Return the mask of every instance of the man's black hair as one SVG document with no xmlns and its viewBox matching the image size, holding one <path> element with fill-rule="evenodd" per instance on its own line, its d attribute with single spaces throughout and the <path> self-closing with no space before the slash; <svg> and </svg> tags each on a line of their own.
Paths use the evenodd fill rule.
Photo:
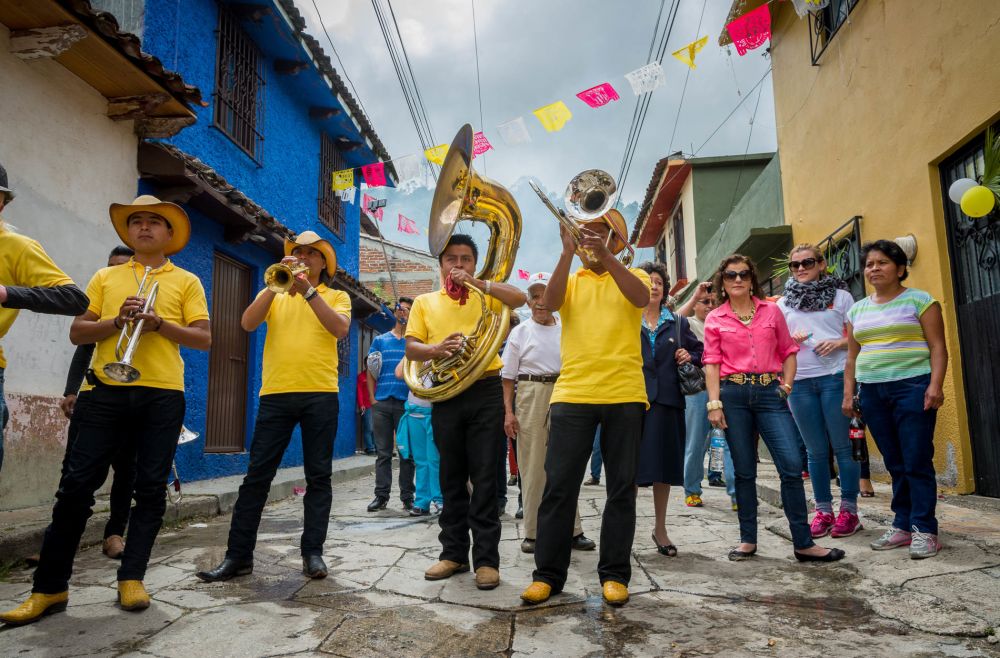
<svg viewBox="0 0 1000 658">
<path fill-rule="evenodd" d="M 412 307 L 413 301 L 413 299 L 409 297 L 403 296 L 399 297 L 396 303 L 396 307 L 398 308 L 400 304 L 405 303 L 409 303 Z"/>
<path fill-rule="evenodd" d="M 134 250 L 124 245 L 118 245 L 113 248 L 110 253 L 108 257 L 109 260 L 115 257 L 130 257 L 135 254 Z"/>
<path fill-rule="evenodd" d="M 448 247 L 455 245 L 462 245 L 470 247 L 475 261 L 478 261 L 478 248 L 470 235 L 457 233 L 451 236 L 444 248 L 439 255 L 439 264 L 443 263 L 443 256 Z"/>
</svg>

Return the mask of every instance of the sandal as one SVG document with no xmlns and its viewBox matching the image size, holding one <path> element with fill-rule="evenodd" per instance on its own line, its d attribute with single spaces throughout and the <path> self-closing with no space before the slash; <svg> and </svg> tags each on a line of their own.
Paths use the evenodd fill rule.
<svg viewBox="0 0 1000 658">
<path fill-rule="evenodd" d="M 668 544 L 664 545 L 659 543 L 654 532 L 652 535 L 652 539 L 657 548 L 657 551 L 662 555 L 669 557 L 676 557 L 678 553 L 676 545 Z"/>
</svg>

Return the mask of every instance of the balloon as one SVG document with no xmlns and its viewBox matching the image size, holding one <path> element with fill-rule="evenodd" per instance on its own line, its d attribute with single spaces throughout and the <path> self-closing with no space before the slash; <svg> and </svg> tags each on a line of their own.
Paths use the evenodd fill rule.
<svg viewBox="0 0 1000 658">
<path fill-rule="evenodd" d="M 975 180 L 968 178 L 961 178 L 952 183 L 948 191 L 948 195 L 953 202 L 957 204 L 961 203 L 962 198 L 966 191 L 977 185 Z"/>
<path fill-rule="evenodd" d="M 978 185 L 971 188 L 964 193 L 961 200 L 961 207 L 963 212 L 970 217 L 977 218 L 987 215 L 994 207 L 996 202 L 996 198 L 991 190 L 984 186 Z"/>
</svg>

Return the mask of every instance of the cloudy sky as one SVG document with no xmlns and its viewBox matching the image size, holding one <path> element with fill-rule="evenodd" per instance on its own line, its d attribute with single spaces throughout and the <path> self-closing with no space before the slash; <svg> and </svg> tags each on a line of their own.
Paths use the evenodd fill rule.
<svg viewBox="0 0 1000 658">
<path fill-rule="evenodd" d="M 618 176 L 637 100 L 623 74 L 646 64 L 661 0 L 392 0 L 392 5 L 437 144 L 448 142 L 466 121 L 484 132 L 496 149 L 475 160 L 476 169 L 506 186 L 514 187 L 525 220 L 517 266 L 532 271 L 551 269 L 558 243 L 557 223 L 537 200 L 528 197 L 524 183 L 529 176 L 560 197 L 570 177 L 587 168 L 601 168 Z M 642 200 L 656 161 L 676 149 L 702 156 L 775 150 L 775 127 L 770 77 L 752 95 L 747 93 L 770 67 L 763 47 L 740 58 L 734 49 L 716 45 L 731 3 L 727 0 L 678 0 L 680 5 L 663 61 L 668 84 L 654 91 L 635 156 L 621 192 L 623 204 L 633 211 Z M 370 0 L 316 0 L 318 15 L 310 0 L 297 1 L 313 32 L 330 53 L 320 25 L 320 16 L 373 125 L 393 157 L 423 152 Z M 398 212 L 426 227 L 430 190 L 414 190 L 412 185 L 390 193 L 382 229 L 388 239 L 426 248 L 426 236 L 406 236 L 395 231 Z M 545 133 L 531 111 L 560 99 L 568 105 L 574 116 L 560 132 Z M 688 68 L 669 54 L 706 34 L 710 41 L 697 56 L 697 69 L 691 71 L 673 142 L 669 144 Z M 592 110 L 575 97 L 576 92 L 609 81 L 622 98 L 603 107 Z M 505 146 L 495 126 L 523 115 L 533 142 L 517 146 Z M 702 145 L 741 99 L 749 94 L 745 103 L 706 145 Z M 472 1 L 474 5 L 481 87 L 477 83 Z M 665 0 L 664 20 L 673 1 Z"/>
</svg>

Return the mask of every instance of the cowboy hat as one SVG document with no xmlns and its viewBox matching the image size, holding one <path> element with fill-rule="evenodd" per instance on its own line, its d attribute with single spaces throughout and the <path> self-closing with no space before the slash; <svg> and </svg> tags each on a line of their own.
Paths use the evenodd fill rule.
<svg viewBox="0 0 1000 658">
<path fill-rule="evenodd" d="M 627 244 L 627 226 L 624 218 L 619 211 L 612 209 L 600 217 L 583 223 L 603 223 L 609 226 L 611 233 L 615 239 L 609 246 L 609 250 L 616 255 L 626 248 Z"/>
<path fill-rule="evenodd" d="M 14 191 L 8 187 L 9 186 L 7 173 L 4 167 L 0 164 L 0 194 L 6 194 L 8 204 L 15 196 Z"/>
<path fill-rule="evenodd" d="M 292 255 L 293 249 L 297 246 L 308 246 L 318 250 L 324 255 L 326 263 L 326 271 L 329 276 L 334 276 L 337 268 L 337 259 L 336 254 L 331 244 L 316 233 L 312 231 L 304 231 L 298 234 L 294 241 L 286 239 L 284 251 L 286 256 Z"/>
<path fill-rule="evenodd" d="M 191 230 L 190 221 L 185 211 L 176 204 L 162 201 L 153 195 L 141 195 L 130 204 L 111 204 L 109 212 L 112 223 L 121 240 L 129 247 L 135 249 L 135 245 L 131 242 L 128 232 L 128 219 L 133 215 L 139 212 L 149 212 L 157 215 L 167 221 L 172 231 L 171 241 L 164 247 L 164 253 L 168 256 L 175 254 L 183 249 L 189 241 Z"/>
</svg>

